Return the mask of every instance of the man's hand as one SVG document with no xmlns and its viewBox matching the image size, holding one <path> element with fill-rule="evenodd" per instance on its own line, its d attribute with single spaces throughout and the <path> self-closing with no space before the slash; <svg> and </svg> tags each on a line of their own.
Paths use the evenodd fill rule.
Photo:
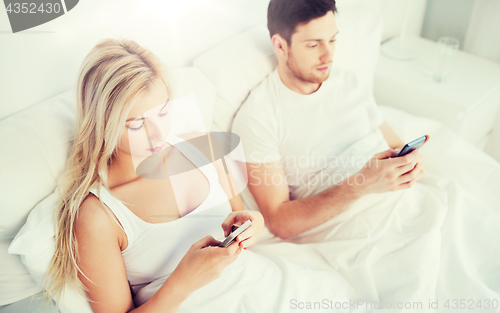
<svg viewBox="0 0 500 313">
<path fill-rule="evenodd" d="M 400 150 L 390 149 L 383 152 L 376 154 L 371 160 L 366 163 L 359 173 L 364 177 L 364 183 L 359 186 L 362 195 L 391 191 L 409 188 L 418 180 L 424 176 L 425 172 L 425 167 L 423 161 L 423 157 L 417 149 L 406 155 L 401 157 L 396 157 Z"/>
</svg>

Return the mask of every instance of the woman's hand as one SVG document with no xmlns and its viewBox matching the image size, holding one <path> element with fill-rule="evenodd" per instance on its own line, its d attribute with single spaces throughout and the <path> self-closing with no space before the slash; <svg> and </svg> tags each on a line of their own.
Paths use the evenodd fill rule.
<svg viewBox="0 0 500 313">
<path fill-rule="evenodd" d="M 256 243 L 257 243 L 259 238 L 263 231 L 264 227 L 264 221 L 263 217 L 261 213 L 257 211 L 242 210 L 240 211 L 235 211 L 229 214 L 222 224 L 222 227 L 224 231 L 224 235 L 227 237 L 231 232 L 231 227 L 235 224 L 239 226 L 241 225 L 249 219 L 253 221 L 250 227 L 245 230 L 239 235 L 237 236 L 235 240 L 242 248 L 246 249 Z"/>
<path fill-rule="evenodd" d="M 235 242 L 225 248 L 216 247 L 222 242 L 215 239 L 211 236 L 207 236 L 192 245 L 188 251 L 181 260 L 169 278 L 175 280 L 174 285 L 181 290 L 184 295 L 189 295 L 196 290 L 206 285 L 217 278 L 221 276 L 222 271 L 230 264 L 236 260 L 236 259 L 243 249 Z"/>
</svg>

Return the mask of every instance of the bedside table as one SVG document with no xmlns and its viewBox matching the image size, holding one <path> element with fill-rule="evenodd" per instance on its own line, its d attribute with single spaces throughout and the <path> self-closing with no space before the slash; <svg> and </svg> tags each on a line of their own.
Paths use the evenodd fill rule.
<svg viewBox="0 0 500 313">
<path fill-rule="evenodd" d="M 430 74 L 437 48 L 436 42 L 420 37 L 408 37 L 408 42 L 418 54 L 416 59 L 409 61 L 400 61 L 389 58 L 381 53 L 376 69 L 373 89 L 375 98 L 378 104 L 395 107 L 409 113 L 434 119 L 440 122 L 473 144 L 484 150 L 498 115 L 500 104 L 500 64 L 469 54 L 459 50 L 454 57 L 451 73 L 446 81 L 438 83 L 432 80 Z"/>
</svg>

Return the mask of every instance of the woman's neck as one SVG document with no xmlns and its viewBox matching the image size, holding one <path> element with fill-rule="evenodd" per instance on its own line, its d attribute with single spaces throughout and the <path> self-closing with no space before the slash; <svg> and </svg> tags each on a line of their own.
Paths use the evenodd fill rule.
<svg viewBox="0 0 500 313">
<path fill-rule="evenodd" d="M 119 157 L 115 157 L 112 159 L 108 168 L 108 185 L 110 189 L 114 188 L 127 183 L 141 179 L 141 177 L 137 175 L 131 158 L 129 155 L 129 158 Z"/>
<path fill-rule="evenodd" d="M 108 169 L 108 184 L 110 189 L 125 184 L 143 179 L 148 176 L 153 177 L 155 173 L 162 173 L 165 171 L 163 157 L 167 158 L 170 154 L 172 150 L 169 143 L 163 151 L 155 153 L 154 162 L 148 164 L 148 168 L 142 170 L 146 170 L 143 177 L 139 174 L 138 176 L 136 169 L 139 165 L 135 166 L 131 155 L 124 153 L 121 151 L 113 158 Z M 141 161 L 141 162 L 151 158 L 151 156 Z"/>
</svg>

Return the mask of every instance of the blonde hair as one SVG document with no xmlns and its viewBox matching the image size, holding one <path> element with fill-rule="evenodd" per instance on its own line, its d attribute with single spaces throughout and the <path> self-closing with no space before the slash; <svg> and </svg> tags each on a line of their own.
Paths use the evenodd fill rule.
<svg viewBox="0 0 500 313">
<path fill-rule="evenodd" d="M 165 66 L 158 57 L 132 40 L 107 38 L 98 42 L 84 59 L 79 71 L 77 90 L 76 121 L 75 137 L 66 167 L 57 184 L 61 200 L 54 214 L 56 227 L 55 234 L 55 254 L 40 284 L 44 285 L 43 300 L 47 297 L 55 299 L 57 308 L 66 285 L 79 293 L 86 299 L 90 301 L 82 290 L 89 290 L 79 279 L 78 272 L 85 276 L 77 264 L 79 258 L 74 226 L 76 216 L 80 206 L 94 184 L 101 184 L 110 192 L 107 180 L 108 167 L 117 150 L 127 117 L 138 97 L 148 92 L 157 78 L 162 79 L 170 95 Z M 104 208 L 104 203 L 99 199 Z"/>
</svg>

